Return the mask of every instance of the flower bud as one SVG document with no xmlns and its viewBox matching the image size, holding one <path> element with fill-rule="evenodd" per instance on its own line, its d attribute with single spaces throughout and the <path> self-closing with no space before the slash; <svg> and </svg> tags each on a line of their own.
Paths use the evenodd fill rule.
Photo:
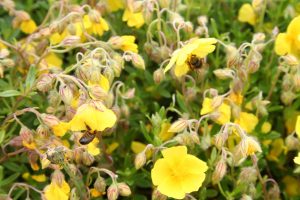
<svg viewBox="0 0 300 200">
<path fill-rule="evenodd" d="M 284 56 L 282 57 L 283 59 L 287 64 L 291 66 L 295 66 L 299 65 L 299 63 L 298 59 L 294 56 L 289 54 L 289 55 Z"/>
<path fill-rule="evenodd" d="M 208 23 L 208 19 L 207 16 L 206 16 L 202 15 L 204 16 L 199 16 L 197 19 L 198 24 L 201 25 L 206 25 Z"/>
<path fill-rule="evenodd" d="M 194 32 L 193 31 L 193 24 L 189 21 L 187 22 L 185 22 L 184 25 L 184 31 L 188 33 Z"/>
<path fill-rule="evenodd" d="M 299 91 L 300 89 L 300 73 L 296 73 L 293 77 L 293 80 L 296 91 Z"/>
<path fill-rule="evenodd" d="M 112 186 L 111 184 L 107 190 L 107 196 L 108 200 L 115 200 L 117 199 L 119 195 L 119 191 L 117 185 L 113 183 Z"/>
<path fill-rule="evenodd" d="M 92 9 L 94 10 L 90 10 L 90 13 L 89 11 L 88 15 L 91 20 L 92 21 L 96 23 L 100 23 L 100 19 L 101 17 L 100 13 L 96 10 Z"/>
<path fill-rule="evenodd" d="M 49 133 L 49 128 L 46 126 L 42 124 L 41 124 L 37 127 L 36 132 L 37 134 L 42 137 L 47 137 Z"/>
<path fill-rule="evenodd" d="M 246 167 L 242 168 L 242 169 L 239 175 L 238 182 L 239 183 L 244 183 L 248 184 L 256 182 L 256 181 L 258 177 L 257 172 L 255 168 L 251 166 L 252 167 Z"/>
<path fill-rule="evenodd" d="M 53 75 L 49 74 L 42 74 L 44 75 L 40 76 L 36 84 L 37 89 L 42 92 L 46 92 L 50 90 L 52 88 L 53 80 L 54 82 Z"/>
<path fill-rule="evenodd" d="M 281 199 L 280 196 L 280 189 L 277 184 L 273 184 L 272 186 L 268 191 L 268 199 L 276 200 L 280 200 Z"/>
<path fill-rule="evenodd" d="M 286 146 L 289 151 L 294 150 L 295 150 L 299 149 L 300 145 L 300 143 L 299 139 L 298 139 L 292 134 L 288 136 L 287 136 L 285 140 L 285 142 Z"/>
<path fill-rule="evenodd" d="M 119 193 L 121 196 L 129 196 L 131 195 L 131 191 L 129 187 L 126 183 L 122 182 L 120 183 L 117 184 L 117 185 Z"/>
<path fill-rule="evenodd" d="M 259 33 L 255 33 L 253 36 L 253 43 L 263 43 L 265 40 L 265 34 L 261 32 Z M 258 1 L 256 0 L 254 0 L 252 3 L 255 1 Z M 259 1 L 261 1 L 261 0 L 257 0 Z"/>
<path fill-rule="evenodd" d="M 242 152 L 245 156 L 252 155 L 257 152 L 261 152 L 262 151 L 259 143 L 252 137 L 246 136 L 241 142 Z"/>
<path fill-rule="evenodd" d="M 295 92 L 293 92 L 289 90 L 290 91 L 282 91 L 281 96 L 280 95 L 281 100 L 285 105 L 289 105 L 293 102 L 296 97 L 297 96 L 293 93 Z"/>
<path fill-rule="evenodd" d="M 217 77 L 218 78 L 222 80 L 228 79 L 229 78 L 233 78 L 234 76 L 234 71 L 230 69 L 226 68 L 228 69 L 218 69 L 213 71 L 213 72 Z"/>
<path fill-rule="evenodd" d="M 60 170 L 56 170 L 52 173 L 51 177 L 51 181 L 54 182 L 60 186 L 61 186 L 65 178 L 64 179 L 64 175 Z"/>
<path fill-rule="evenodd" d="M 120 109 L 121 111 L 121 112 L 126 119 L 130 116 L 130 111 L 129 107 L 125 104 L 123 104 Z"/>
<path fill-rule="evenodd" d="M 126 93 L 122 94 L 123 97 L 127 99 L 132 99 L 135 95 L 135 88 L 130 88 Z"/>
<path fill-rule="evenodd" d="M 6 59 L 1 60 L 1 64 L 2 64 L 7 67 L 14 67 L 15 65 L 15 64 L 14 60 L 13 60 L 9 58 L 4 58 Z"/>
<path fill-rule="evenodd" d="M 188 120 L 184 119 L 180 119 L 172 123 L 169 129 L 168 128 L 168 132 L 176 132 L 174 133 L 182 132 L 188 125 Z"/>
<path fill-rule="evenodd" d="M 63 46 L 67 47 L 71 47 L 75 46 L 80 43 L 80 37 L 78 36 L 72 35 L 70 35 L 65 38 L 64 39 L 61 43 Z"/>
<path fill-rule="evenodd" d="M 139 153 L 138 153 L 135 158 L 134 163 L 136 169 L 139 169 L 143 167 L 146 163 L 146 155 L 144 151 L 143 151 Z"/>
<path fill-rule="evenodd" d="M 157 189 L 154 189 L 153 193 L 152 191 L 152 200 L 167 200 L 168 198 L 168 197 L 159 192 Z"/>
<path fill-rule="evenodd" d="M 4 49 L 0 49 L 0 59 L 2 59 L 8 56 L 9 56 L 10 53 L 8 49 L 6 48 L 2 48 Z"/>
<path fill-rule="evenodd" d="M 94 160 L 95 160 L 93 156 L 87 152 L 83 152 L 82 157 L 82 163 L 87 166 L 91 166 L 89 165 L 93 164 Z"/>
<path fill-rule="evenodd" d="M 133 53 L 132 54 L 132 60 L 131 60 L 133 65 L 135 65 L 133 66 L 139 69 L 145 70 L 145 63 L 143 58 L 139 54 Z"/>
<path fill-rule="evenodd" d="M 99 175 L 94 184 L 94 188 L 101 193 L 105 192 L 106 187 L 106 183 L 104 178 L 100 176 Z"/>
<path fill-rule="evenodd" d="M 103 88 L 98 85 L 93 85 L 89 87 L 89 92 L 91 96 L 92 97 L 94 98 L 92 99 L 99 100 L 103 100 L 107 99 L 108 94 L 107 93 Z"/>
<path fill-rule="evenodd" d="M 227 165 L 224 159 L 220 159 L 216 165 L 216 167 L 212 175 L 212 180 L 213 184 L 215 184 L 221 181 L 226 173 L 227 169 Z"/>
<path fill-rule="evenodd" d="M 161 8 L 169 8 L 170 2 L 170 0 L 158 0 L 158 2 Z"/>
<path fill-rule="evenodd" d="M 165 75 L 163 71 L 164 70 L 160 68 L 156 70 L 155 71 L 153 75 L 154 82 L 157 84 L 160 84 L 161 81 L 165 79 Z"/>
<path fill-rule="evenodd" d="M 72 90 L 68 85 L 64 84 L 62 84 L 61 86 L 60 84 L 59 93 L 60 95 L 62 100 L 63 100 L 66 105 L 70 105 L 73 99 L 73 94 Z"/>
</svg>

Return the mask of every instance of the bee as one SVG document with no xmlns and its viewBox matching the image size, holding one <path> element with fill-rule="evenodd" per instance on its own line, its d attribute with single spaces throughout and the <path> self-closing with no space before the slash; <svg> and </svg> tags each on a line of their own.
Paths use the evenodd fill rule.
<svg viewBox="0 0 300 200">
<path fill-rule="evenodd" d="M 190 70 L 196 70 L 201 68 L 205 63 L 205 62 L 204 58 L 200 58 L 193 54 L 192 54 L 187 61 L 188 67 L 189 65 Z"/>
<path fill-rule="evenodd" d="M 95 138 L 97 131 L 92 131 L 90 127 L 87 124 L 86 126 L 87 130 L 84 132 L 83 136 L 79 139 L 79 143 L 83 145 L 86 145 L 93 141 L 94 137 Z"/>
</svg>

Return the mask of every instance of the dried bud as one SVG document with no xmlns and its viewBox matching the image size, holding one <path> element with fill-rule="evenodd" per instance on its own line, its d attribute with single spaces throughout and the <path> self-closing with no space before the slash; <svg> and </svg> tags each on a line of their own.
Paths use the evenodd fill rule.
<svg viewBox="0 0 300 200">
<path fill-rule="evenodd" d="M 227 169 L 227 165 L 224 159 L 220 159 L 216 165 L 216 167 L 212 175 L 212 180 L 213 184 L 215 184 L 221 181 L 226 173 Z"/>
<path fill-rule="evenodd" d="M 106 186 L 106 184 L 105 179 L 100 176 L 98 176 L 98 178 L 96 180 L 94 184 L 94 188 L 101 193 L 105 192 Z"/>
<path fill-rule="evenodd" d="M 135 158 L 134 163 L 136 169 L 139 169 L 143 167 L 146 163 L 146 155 L 144 151 L 143 151 L 139 153 L 138 153 Z"/>
<path fill-rule="evenodd" d="M 61 86 L 60 84 L 59 93 L 60 95 L 62 100 L 63 100 L 66 105 L 70 105 L 73 99 L 73 92 L 71 88 L 72 87 L 67 86 L 69 85 L 63 84 Z"/>
<path fill-rule="evenodd" d="M 129 187 L 126 183 L 122 182 L 120 183 L 117 184 L 117 185 L 119 193 L 121 196 L 129 196 L 131 195 L 131 191 Z"/>
<path fill-rule="evenodd" d="M 153 193 L 152 194 L 152 200 L 167 200 L 168 198 L 168 197 L 159 192 L 157 189 L 154 189 Z"/>
<path fill-rule="evenodd" d="M 37 89 L 42 92 L 46 92 L 50 90 L 52 88 L 53 80 L 54 82 L 53 75 L 49 74 L 42 74 L 44 75 L 40 76 L 36 84 Z"/>
<path fill-rule="evenodd" d="M 119 195 L 119 191 L 117 186 L 116 184 L 112 184 L 112 186 L 111 184 L 107 190 L 107 196 L 108 200 L 115 200 L 117 199 Z"/>
<path fill-rule="evenodd" d="M 135 65 L 133 66 L 139 69 L 145 70 L 145 63 L 143 58 L 139 54 L 133 53 L 132 54 L 132 60 L 131 60 L 133 65 Z"/>
<path fill-rule="evenodd" d="M 94 161 L 95 160 L 93 156 L 87 152 L 83 152 L 82 157 L 82 163 L 87 166 L 90 166 Z"/>
<path fill-rule="evenodd" d="M 160 68 L 156 70 L 155 71 L 153 75 L 154 82 L 157 84 L 160 84 L 161 81 L 165 79 L 165 75 L 163 71 L 164 70 Z"/>
<path fill-rule="evenodd" d="M 168 132 L 176 132 L 174 133 L 182 132 L 188 125 L 188 120 L 184 119 L 180 119 L 172 123 L 169 129 L 168 128 Z"/>
</svg>

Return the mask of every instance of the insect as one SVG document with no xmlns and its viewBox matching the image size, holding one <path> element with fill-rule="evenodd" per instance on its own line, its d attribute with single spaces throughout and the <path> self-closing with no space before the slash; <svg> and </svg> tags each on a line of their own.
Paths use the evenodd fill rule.
<svg viewBox="0 0 300 200">
<path fill-rule="evenodd" d="M 190 70 L 194 70 L 199 69 L 203 66 L 205 61 L 204 58 L 200 58 L 193 54 L 192 54 L 187 61 L 188 67 L 189 65 Z"/>
<path fill-rule="evenodd" d="M 95 138 L 97 131 L 92 131 L 90 127 L 87 124 L 86 126 L 87 130 L 84 132 L 83 136 L 79 139 L 79 143 L 83 145 L 86 145 L 93 141 L 94 137 Z"/>
</svg>

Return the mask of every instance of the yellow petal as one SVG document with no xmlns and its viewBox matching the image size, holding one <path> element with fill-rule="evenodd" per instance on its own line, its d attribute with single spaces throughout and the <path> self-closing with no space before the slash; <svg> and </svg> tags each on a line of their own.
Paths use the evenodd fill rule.
<svg viewBox="0 0 300 200">
<path fill-rule="evenodd" d="M 297 135 L 298 135 L 298 138 L 300 138 L 300 116 L 297 117 L 297 118 L 295 130 Z"/>
<path fill-rule="evenodd" d="M 291 53 L 291 42 L 288 37 L 286 33 L 279 33 L 277 37 L 275 43 L 275 50 L 276 54 L 281 55 L 285 55 L 289 53 Z"/>
<path fill-rule="evenodd" d="M 92 142 L 91 142 L 87 145 L 87 149 L 88 153 L 94 156 L 96 156 L 100 154 L 100 148 L 98 147 L 99 141 L 99 139 L 98 138 L 94 138 Z"/>
<path fill-rule="evenodd" d="M 300 165 L 300 153 L 298 153 L 298 156 L 294 158 L 294 162 L 299 165 Z"/>
<path fill-rule="evenodd" d="M 163 183 L 159 184 L 157 188 L 161 193 L 169 197 L 171 197 L 177 199 L 183 199 L 185 196 L 185 192 L 182 187 L 181 184 L 181 182 L 176 179 L 169 176 L 169 177 L 166 178 Z"/>
<path fill-rule="evenodd" d="M 246 3 L 248 4 L 243 4 L 239 11 L 238 18 L 238 20 L 242 22 L 246 22 L 254 26 L 256 22 L 256 17 L 255 12 L 253 8 L 250 4 Z"/>
<path fill-rule="evenodd" d="M 177 65 L 176 64 L 175 69 L 174 73 L 175 71 L 175 76 L 180 77 L 188 73 L 189 69 L 190 70 L 188 65 L 185 63 L 182 65 Z"/>
<path fill-rule="evenodd" d="M 45 182 L 46 181 L 46 177 L 45 174 L 42 174 L 38 175 L 33 175 L 31 176 L 33 180 L 37 181 L 38 182 Z"/>
<path fill-rule="evenodd" d="M 37 28 L 36 23 L 31 19 L 23 21 L 22 21 L 20 25 L 20 27 L 21 31 L 27 34 L 30 34 L 34 32 Z"/>
</svg>

